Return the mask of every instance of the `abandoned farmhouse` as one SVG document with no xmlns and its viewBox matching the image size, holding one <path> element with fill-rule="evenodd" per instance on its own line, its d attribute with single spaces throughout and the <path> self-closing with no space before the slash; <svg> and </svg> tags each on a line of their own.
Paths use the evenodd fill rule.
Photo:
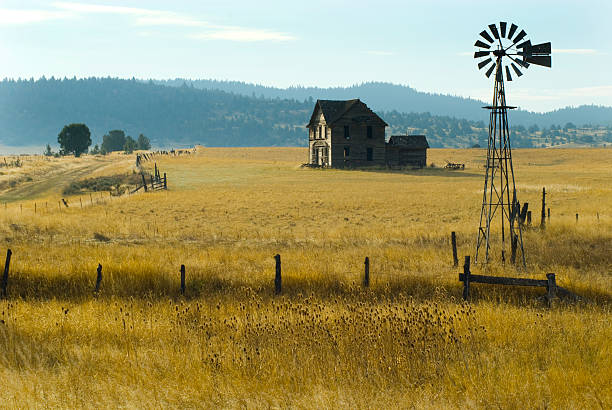
<svg viewBox="0 0 612 410">
<path fill-rule="evenodd" d="M 409 166 L 422 167 L 426 165 L 426 153 L 429 146 L 424 135 L 392 135 L 387 143 L 385 136 L 385 128 L 388 124 L 359 99 L 342 101 L 334 100 L 317 100 L 310 121 L 307 126 L 309 130 L 309 165 L 338 168 L 375 166 Z"/>
</svg>

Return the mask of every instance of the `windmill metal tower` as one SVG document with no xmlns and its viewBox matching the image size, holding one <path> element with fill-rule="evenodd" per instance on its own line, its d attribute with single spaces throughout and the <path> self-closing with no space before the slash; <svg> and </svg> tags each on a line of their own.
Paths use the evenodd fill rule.
<svg viewBox="0 0 612 410">
<path fill-rule="evenodd" d="M 487 67 L 485 74 L 488 79 L 495 70 L 493 102 L 491 106 L 483 107 L 490 110 L 490 118 L 486 170 L 475 260 L 477 263 L 480 253 L 484 253 L 484 263 L 488 262 L 491 247 L 492 227 L 495 217 L 501 222 L 501 260 L 506 261 L 506 239 L 510 243 L 511 252 L 510 261 L 515 263 L 518 250 L 525 267 L 525 259 L 521 225 L 519 221 L 520 205 L 517 199 L 508 122 L 508 111 L 517 107 L 507 105 L 504 84 L 504 73 L 508 82 L 512 80 L 510 66 L 518 78 L 523 75 L 519 68 L 527 69 L 532 64 L 551 67 L 551 42 L 532 45 L 524 29 L 517 33 L 518 26 L 513 24 L 508 28 L 507 22 L 500 22 L 499 27 L 495 24 L 491 24 L 479 34 L 481 38 L 474 44 L 477 48 L 473 58 L 482 59 L 478 63 L 479 70 Z"/>
</svg>

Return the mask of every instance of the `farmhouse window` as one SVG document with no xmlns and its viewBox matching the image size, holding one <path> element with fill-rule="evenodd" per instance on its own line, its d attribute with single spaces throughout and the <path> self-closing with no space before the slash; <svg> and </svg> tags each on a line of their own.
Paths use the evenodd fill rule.
<svg viewBox="0 0 612 410">
<path fill-rule="evenodd" d="M 349 126 L 344 126 L 344 137 L 345 139 L 349 139 L 350 137 L 350 130 Z"/>
<path fill-rule="evenodd" d="M 369 147 L 366 150 L 367 161 L 373 161 L 373 148 Z"/>
<path fill-rule="evenodd" d="M 344 158 L 349 157 L 350 153 L 350 148 L 349 146 L 345 146 L 344 149 Z"/>
<path fill-rule="evenodd" d="M 367 138 L 369 139 L 373 138 L 372 126 L 367 126 Z"/>
</svg>

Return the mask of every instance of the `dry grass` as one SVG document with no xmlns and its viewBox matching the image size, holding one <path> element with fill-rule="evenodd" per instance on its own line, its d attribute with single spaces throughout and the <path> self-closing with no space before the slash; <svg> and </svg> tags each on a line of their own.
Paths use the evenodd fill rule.
<svg viewBox="0 0 612 410">
<path fill-rule="evenodd" d="M 515 150 L 519 198 L 531 204 L 537 224 L 541 187 L 546 185 L 553 218 L 545 232 L 535 229 L 524 232 L 528 265 L 526 272 L 494 262 L 484 270 L 497 274 L 542 278 L 546 272 L 556 272 L 559 283 L 588 299 L 578 304 L 558 302 L 549 310 L 538 298 L 543 290 L 474 286 L 474 304 L 463 306 L 449 245 L 450 230 L 458 233 L 460 255 L 473 255 L 482 185 L 483 150 L 431 150 L 430 163 L 466 162 L 466 171 L 449 171 L 437 168 L 402 172 L 317 170 L 299 168 L 307 153 L 299 149 L 202 149 L 194 156 L 158 159 L 158 165 L 168 176 L 171 191 L 109 199 L 103 204 L 33 213 L 33 199 L 21 198 L 0 211 L 0 235 L 14 253 L 7 300 L 0 302 L 3 323 L 0 327 L 0 378 L 6 382 L 0 400 L 7 407 L 372 407 L 500 407 L 609 408 L 612 404 L 612 328 L 610 319 L 612 296 L 612 172 L 609 150 Z M 283 296 L 273 296 L 273 254 L 283 257 Z M 371 257 L 372 286 L 365 291 L 360 284 L 364 257 Z M 102 292 L 96 300 L 92 295 L 97 263 L 103 264 Z M 187 268 L 187 296 L 180 297 L 178 283 L 180 264 Z M 117 159 L 107 164 L 110 174 L 127 165 Z"/>
</svg>

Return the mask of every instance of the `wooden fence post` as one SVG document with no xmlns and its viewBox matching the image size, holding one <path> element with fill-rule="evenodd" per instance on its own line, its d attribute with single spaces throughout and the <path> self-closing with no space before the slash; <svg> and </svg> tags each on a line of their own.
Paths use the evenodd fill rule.
<svg viewBox="0 0 612 410">
<path fill-rule="evenodd" d="M 545 276 L 547 276 L 547 299 L 549 306 L 554 298 L 556 297 L 557 288 L 555 274 L 553 273 L 549 273 Z"/>
<path fill-rule="evenodd" d="M 167 176 L 165 172 L 164 174 L 164 178 L 163 182 L 164 190 L 167 190 Z"/>
<path fill-rule="evenodd" d="M 37 213 L 37 204 L 35 201 L 34 206 L 34 211 L 36 215 Z"/>
<path fill-rule="evenodd" d="M 97 268 L 97 274 L 95 288 L 94 293 L 95 291 L 96 296 L 97 296 L 99 292 L 102 279 L 102 266 L 100 263 Z"/>
<path fill-rule="evenodd" d="M 365 257 L 365 261 L 364 262 L 365 268 L 363 284 L 364 287 L 369 287 L 370 281 L 370 264 L 369 257 Z"/>
<path fill-rule="evenodd" d="M 550 223 L 550 213 L 551 215 L 550 211 L 550 208 L 548 208 L 547 211 L 547 222 Z"/>
<path fill-rule="evenodd" d="M 274 256 L 276 263 L 275 282 L 274 280 L 275 286 L 275 294 L 280 294 L 282 290 L 281 268 L 281 258 L 280 254 L 278 254 Z"/>
<path fill-rule="evenodd" d="M 458 266 L 457 246 L 456 243 L 456 235 L 455 231 L 452 231 L 451 234 L 452 251 L 453 255 L 453 266 Z"/>
<path fill-rule="evenodd" d="M 575 218 L 576 218 L 576 222 L 578 222 L 579 215 L 580 214 L 576 213 Z"/>
<path fill-rule="evenodd" d="M 543 188 L 542 193 L 542 199 L 541 218 L 541 228 L 543 228 L 545 227 L 546 213 L 546 204 L 545 200 L 546 194 L 545 188 Z"/>
<path fill-rule="evenodd" d="M 181 280 L 181 294 L 184 295 L 185 293 L 185 266 L 183 263 L 180 268 Z"/>
<path fill-rule="evenodd" d="M 532 218 L 531 217 L 531 211 L 527 211 L 527 225 L 531 225 Z"/>
<path fill-rule="evenodd" d="M 514 235 L 511 242 L 511 264 L 515 264 L 516 260 L 516 256 L 518 244 L 518 235 Z"/>
<path fill-rule="evenodd" d="M 464 280 L 463 299 L 468 302 L 470 295 L 470 274 L 471 276 L 470 267 L 470 256 L 465 256 L 464 269 Z"/>
<path fill-rule="evenodd" d="M 3 297 L 6 298 L 7 294 L 8 275 L 12 253 L 11 249 L 8 249 L 7 252 L 3 275 L 2 280 L 2 287 Z"/>
<path fill-rule="evenodd" d="M 144 191 L 147 192 L 147 186 L 144 174 L 141 174 L 143 186 L 144 187 Z"/>
</svg>

